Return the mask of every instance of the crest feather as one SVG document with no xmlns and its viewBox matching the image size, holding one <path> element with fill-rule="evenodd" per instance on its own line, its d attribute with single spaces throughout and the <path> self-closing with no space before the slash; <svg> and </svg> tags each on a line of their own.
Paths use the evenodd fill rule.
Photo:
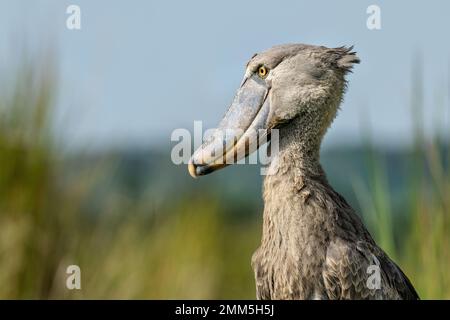
<svg viewBox="0 0 450 320">
<path fill-rule="evenodd" d="M 353 46 L 347 47 L 343 46 L 336 48 L 330 49 L 333 57 L 334 62 L 335 62 L 337 67 L 345 72 L 351 72 L 352 68 L 353 68 L 354 64 L 359 64 L 360 60 L 357 56 L 355 51 L 351 51 L 353 50 Z"/>
</svg>

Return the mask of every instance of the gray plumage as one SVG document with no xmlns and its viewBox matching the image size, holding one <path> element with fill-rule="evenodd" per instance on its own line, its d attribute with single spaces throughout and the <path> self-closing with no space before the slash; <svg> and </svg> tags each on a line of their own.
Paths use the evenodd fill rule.
<svg viewBox="0 0 450 320">
<path fill-rule="evenodd" d="M 247 64 L 247 77 L 263 65 L 271 71 L 264 80 L 268 87 L 267 93 L 270 104 L 266 124 L 267 129 L 279 128 L 279 152 L 274 156 L 264 181 L 264 207 L 263 230 L 261 244 L 252 257 L 258 299 L 417 299 L 418 295 L 408 279 L 401 270 L 376 244 L 356 213 L 347 203 L 329 184 L 319 162 L 319 154 L 322 138 L 335 117 L 346 87 L 345 76 L 359 60 L 351 48 L 328 48 L 298 44 L 278 46 L 256 55 Z M 371 287 L 368 282 L 374 266 L 380 271 L 379 287 Z M 195 170 L 198 164 L 193 162 L 191 170 Z"/>
</svg>

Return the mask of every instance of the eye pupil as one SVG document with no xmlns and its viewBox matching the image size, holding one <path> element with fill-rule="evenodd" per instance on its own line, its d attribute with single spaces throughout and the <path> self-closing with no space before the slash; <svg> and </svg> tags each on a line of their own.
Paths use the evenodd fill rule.
<svg viewBox="0 0 450 320">
<path fill-rule="evenodd" d="M 259 67 L 258 72 L 261 77 L 262 77 L 266 76 L 267 72 L 267 70 L 264 66 L 260 66 L 262 67 Z"/>
</svg>

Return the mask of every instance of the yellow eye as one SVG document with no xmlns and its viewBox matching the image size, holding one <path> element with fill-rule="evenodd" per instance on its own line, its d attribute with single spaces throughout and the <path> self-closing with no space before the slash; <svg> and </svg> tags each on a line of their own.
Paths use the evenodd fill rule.
<svg viewBox="0 0 450 320">
<path fill-rule="evenodd" d="M 258 73 L 259 77 L 264 78 L 267 76 L 268 72 L 267 68 L 264 66 L 260 66 L 258 69 Z"/>
</svg>

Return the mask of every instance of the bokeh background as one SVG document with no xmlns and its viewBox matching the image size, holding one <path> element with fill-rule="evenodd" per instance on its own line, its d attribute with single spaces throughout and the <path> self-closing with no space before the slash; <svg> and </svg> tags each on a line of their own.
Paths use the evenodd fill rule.
<svg viewBox="0 0 450 320">
<path fill-rule="evenodd" d="M 333 186 L 357 209 L 377 241 L 404 270 L 423 298 L 450 298 L 450 175 L 449 171 L 450 97 L 450 43 L 448 39 L 450 3 L 446 1 L 241 1 L 176 1 L 0 0 L 0 298 L 52 299 L 57 298 L 191 298 L 255 298 L 250 256 L 259 244 L 262 219 L 261 178 L 258 165 L 234 166 L 198 180 L 190 178 L 185 165 L 174 165 L 170 158 L 172 130 L 180 127 L 192 131 L 194 120 L 202 120 L 205 128 L 214 127 L 227 108 L 242 77 L 245 63 L 255 53 L 276 44 L 298 42 L 330 46 L 353 45 L 363 63 L 355 67 L 341 112 L 326 136 L 322 152 L 322 163 Z M 65 286 L 67 265 L 80 265 L 82 277 L 82 290 L 68 290 Z M 81 7 L 81 30 L 66 29 L 66 8 L 73 3 Z M 366 29 L 367 7 L 374 4 L 381 7 L 381 30 Z"/>
</svg>

